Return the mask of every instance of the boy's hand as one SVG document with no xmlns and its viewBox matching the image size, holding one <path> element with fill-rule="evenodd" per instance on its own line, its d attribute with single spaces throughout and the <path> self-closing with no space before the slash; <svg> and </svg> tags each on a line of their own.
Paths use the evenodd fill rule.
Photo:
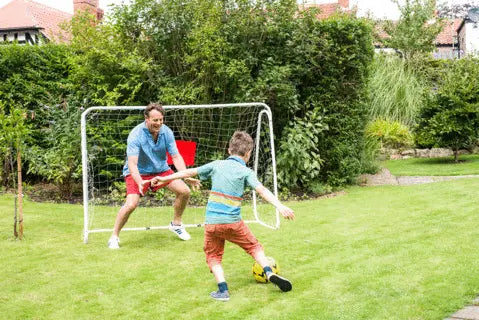
<svg viewBox="0 0 479 320">
<path fill-rule="evenodd" d="M 279 212 L 282 214 L 285 219 L 288 219 L 293 220 L 295 218 L 294 211 L 288 207 L 287 207 L 283 205 L 283 206 L 279 208 Z"/>
<path fill-rule="evenodd" d="M 198 190 L 201 186 L 201 181 L 197 179 L 191 178 L 185 178 L 184 181 L 189 184 L 192 188 L 194 190 Z"/>
<path fill-rule="evenodd" d="M 157 176 L 150 180 L 151 182 L 151 186 L 154 187 L 158 186 L 159 185 L 164 182 L 165 182 L 163 177 Z"/>
</svg>

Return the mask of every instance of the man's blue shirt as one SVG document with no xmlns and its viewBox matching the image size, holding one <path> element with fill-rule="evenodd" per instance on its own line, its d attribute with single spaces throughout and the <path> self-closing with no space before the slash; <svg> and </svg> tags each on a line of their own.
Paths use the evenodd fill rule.
<svg viewBox="0 0 479 320">
<path fill-rule="evenodd" d="M 260 184 L 255 174 L 251 169 L 247 168 L 244 160 L 237 156 L 231 156 L 225 160 L 217 160 L 204 165 L 198 168 L 198 175 L 201 180 L 212 179 L 212 186 L 206 210 L 206 224 L 225 224 L 237 222 L 242 219 L 240 213 L 241 203 L 244 190 L 247 185 L 254 189 Z"/>
<path fill-rule="evenodd" d="M 128 156 L 138 156 L 138 169 L 140 174 L 143 175 L 158 173 L 170 170 L 167 162 L 166 151 L 172 156 L 175 156 L 178 152 L 175 141 L 174 135 L 171 129 L 167 126 L 163 124 L 160 129 L 156 143 L 151 134 L 146 126 L 146 122 L 143 122 L 135 127 L 130 133 L 127 140 L 127 155 L 125 164 L 123 168 L 123 175 L 126 176 L 130 174 L 128 167 Z"/>
</svg>

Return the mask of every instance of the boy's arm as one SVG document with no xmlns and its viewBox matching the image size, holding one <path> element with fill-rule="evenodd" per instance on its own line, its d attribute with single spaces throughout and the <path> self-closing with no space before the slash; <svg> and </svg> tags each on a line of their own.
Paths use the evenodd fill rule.
<svg viewBox="0 0 479 320">
<path fill-rule="evenodd" d="M 197 175 L 198 173 L 197 168 L 192 168 L 184 170 L 183 170 L 167 176 L 161 177 L 156 177 L 151 180 L 152 187 L 153 186 L 155 186 L 165 182 L 167 182 L 178 179 L 189 178 Z"/>
<path fill-rule="evenodd" d="M 266 188 L 261 184 L 259 184 L 255 189 L 261 197 L 270 203 L 277 208 L 279 212 L 283 215 L 283 217 L 287 219 L 291 219 L 291 220 L 295 218 L 294 211 L 291 209 L 285 206 Z"/>
<path fill-rule="evenodd" d="M 174 165 L 177 171 L 182 171 L 186 170 L 186 166 L 183 158 L 180 153 L 179 153 L 174 156 L 171 156 Z M 197 189 L 201 186 L 201 182 L 197 179 L 185 178 L 184 181 L 191 185 L 193 189 Z"/>
</svg>

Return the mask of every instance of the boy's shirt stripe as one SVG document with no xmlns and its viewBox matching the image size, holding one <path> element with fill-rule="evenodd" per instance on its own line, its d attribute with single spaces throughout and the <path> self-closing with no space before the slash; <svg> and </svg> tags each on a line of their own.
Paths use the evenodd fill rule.
<svg viewBox="0 0 479 320">
<path fill-rule="evenodd" d="M 231 199 L 224 196 L 221 196 L 212 192 L 210 192 L 210 195 L 208 201 L 219 203 L 220 203 L 234 207 L 240 207 L 241 205 L 241 201 Z"/>
<path fill-rule="evenodd" d="M 238 197 L 229 195 L 224 193 L 222 193 L 215 191 L 211 190 L 210 193 L 210 195 L 214 195 L 231 199 L 231 200 L 242 201 L 243 199 L 242 197 Z"/>
<path fill-rule="evenodd" d="M 209 216 L 208 218 L 214 217 L 223 219 L 227 219 L 229 224 L 230 223 L 236 222 L 241 220 L 240 213 L 240 207 L 233 207 L 225 204 L 214 202 L 208 202 L 207 207 L 207 211 Z M 220 217 L 217 216 L 222 216 Z"/>
</svg>

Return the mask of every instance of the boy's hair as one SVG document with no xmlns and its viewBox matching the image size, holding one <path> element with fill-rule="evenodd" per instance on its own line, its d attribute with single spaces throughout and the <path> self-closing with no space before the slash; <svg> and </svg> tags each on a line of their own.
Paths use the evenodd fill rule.
<svg viewBox="0 0 479 320">
<path fill-rule="evenodd" d="M 235 155 L 244 156 L 253 149 L 253 140 L 250 135 L 246 132 L 244 131 L 236 131 L 233 135 L 229 142 L 229 151 L 231 155 Z"/>
<path fill-rule="evenodd" d="M 154 110 L 159 111 L 164 117 L 165 113 L 164 109 L 162 105 L 163 104 L 153 102 L 149 104 L 148 104 L 144 111 L 144 114 L 145 118 L 149 118 L 149 115 L 152 110 Z"/>
</svg>

